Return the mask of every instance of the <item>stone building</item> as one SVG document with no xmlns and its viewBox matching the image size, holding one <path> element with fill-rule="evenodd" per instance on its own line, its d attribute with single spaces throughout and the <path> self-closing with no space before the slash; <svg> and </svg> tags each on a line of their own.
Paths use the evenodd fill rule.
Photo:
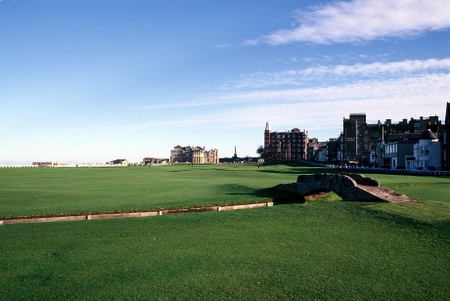
<svg viewBox="0 0 450 301">
<path fill-rule="evenodd" d="M 429 131 L 436 134 L 442 142 L 445 138 L 445 129 L 441 124 L 437 116 L 432 116 L 425 118 L 421 116 L 419 119 L 411 118 L 410 120 L 404 119 L 397 123 L 392 123 L 392 119 L 386 119 L 384 123 L 367 124 L 365 113 L 351 113 L 349 118 L 343 118 L 343 131 L 339 140 L 338 161 L 346 163 L 355 163 L 371 166 L 375 165 L 386 166 L 393 168 L 406 168 L 416 163 L 414 159 L 413 148 L 413 144 L 417 142 L 424 132 Z"/>
<path fill-rule="evenodd" d="M 410 118 L 410 120 L 404 119 L 396 123 L 392 123 L 392 119 L 386 119 L 384 123 L 380 124 L 378 121 L 382 129 L 382 140 L 384 140 L 388 137 L 394 135 L 399 135 L 401 136 L 407 134 L 421 134 L 426 131 L 429 130 L 439 136 L 440 136 L 440 132 L 443 127 L 442 126 L 438 116 L 430 116 L 426 118 L 422 116 L 418 119 L 414 118 Z"/>
<path fill-rule="evenodd" d="M 450 104 L 448 101 L 446 105 L 445 124 L 441 127 L 440 138 L 442 146 L 442 158 L 441 156 L 442 168 L 444 170 L 449 170 L 450 166 L 449 161 L 450 163 Z"/>
<path fill-rule="evenodd" d="M 366 122 L 366 113 L 351 113 L 349 118 L 343 118 L 343 159 L 349 161 L 363 161 L 362 156 L 364 153 L 366 158 L 368 153 L 370 153 L 370 146 L 369 137 L 371 136 L 369 133 L 369 128 Z"/>
<path fill-rule="evenodd" d="M 308 160 L 310 161 L 314 161 L 323 162 L 327 161 L 327 152 L 326 150 L 327 142 L 321 142 L 316 138 L 310 138 L 308 141 Z"/>
<path fill-rule="evenodd" d="M 205 147 L 202 148 L 198 146 L 194 147 L 188 146 L 183 147 L 177 144 L 172 151 L 171 149 L 170 162 L 173 163 L 181 163 L 204 164 L 219 164 L 218 150 L 216 149 L 206 150 Z"/>
<path fill-rule="evenodd" d="M 291 131 L 281 132 L 272 132 L 269 121 L 267 122 L 264 134 L 264 150 L 267 161 L 281 161 L 308 160 L 308 131 L 301 131 L 297 128 L 292 129 Z"/>
<path fill-rule="evenodd" d="M 166 163 L 170 160 L 163 158 L 146 157 L 142 160 L 142 164 L 146 165 L 150 165 L 157 164 L 155 165 L 168 164 Z"/>
<path fill-rule="evenodd" d="M 327 162 L 332 163 L 338 163 L 339 157 L 340 151 L 339 153 L 340 140 L 336 138 L 330 138 L 326 145 L 327 153 Z"/>
</svg>

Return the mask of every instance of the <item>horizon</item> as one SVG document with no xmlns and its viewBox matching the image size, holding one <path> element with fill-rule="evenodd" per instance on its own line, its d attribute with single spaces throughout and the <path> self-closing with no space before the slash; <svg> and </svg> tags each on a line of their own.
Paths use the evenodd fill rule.
<svg viewBox="0 0 450 301">
<path fill-rule="evenodd" d="M 0 166 L 16 165 L 17 166 L 31 166 L 33 162 L 55 162 L 64 163 L 64 165 L 91 165 L 100 164 L 105 165 L 114 160 L 121 159 L 125 159 L 131 164 L 138 164 L 142 163 L 145 158 L 170 159 L 170 153 L 173 148 L 168 151 L 169 156 L 163 157 L 146 156 L 138 160 L 133 161 L 128 158 L 120 157 L 114 159 L 101 161 L 97 162 L 86 162 L 72 161 L 68 163 L 60 160 L 33 160 L 30 164 L 24 163 L 12 163 L 0 164 Z M 239 155 L 239 153 L 236 146 L 233 147 L 234 151 L 232 156 L 219 156 L 220 159 L 232 159 L 234 156 L 234 152 L 236 152 L 238 158 L 245 158 L 249 157 L 253 158 L 260 157 L 256 152 L 252 155 Z M 393 124 L 397 124 L 397 123 L 405 120 L 409 121 L 412 119 L 418 120 L 422 118 L 426 119 L 432 117 L 439 117 L 439 122 L 442 123 L 442 121 L 439 116 L 435 115 L 428 116 L 424 116 L 405 118 L 402 119 L 397 122 L 394 121 Z M 317 140 L 320 142 L 327 142 L 331 139 L 336 139 L 341 135 L 342 131 L 335 137 L 330 137 L 325 140 Z M 185 147 L 200 147 L 202 146 L 196 145 L 179 145 Z M 380 119 L 375 122 L 367 122 L 367 124 L 375 124 L 379 121 L 385 122 L 386 120 L 385 118 L 383 121 Z M 364 113 L 349 113 L 347 117 L 344 116 L 343 118 L 347 118 L 352 114 L 366 114 Z M 270 130 L 273 132 L 288 132 L 293 129 L 283 131 L 278 131 Z M 311 137 L 310 138 L 308 134 L 308 139 L 318 138 L 316 137 Z M 211 150 L 212 148 L 203 147 L 207 150 Z M 306 128 L 305 130 L 307 133 L 308 131 Z M 258 147 L 263 145 L 261 143 Z M 269 120 L 268 122 L 271 128 Z"/>
<path fill-rule="evenodd" d="M 294 128 L 308 131 L 308 137 L 325 141 L 339 136 L 342 131 L 342 120 L 354 112 L 365 112 L 368 124 L 389 119 L 396 123 L 405 119 L 436 116 L 443 122 L 450 93 L 450 2 L 443 0 L 424 1 L 410 0 L 296 1 L 292 0 L 243 2 L 239 1 L 213 2 L 205 0 L 179 1 L 51 1 L 43 2 L 2 0 L 0 4 L 0 25 L 5 32 L 1 37 L 0 101 L 2 142 L 0 165 L 28 165 L 35 161 L 57 161 L 75 164 L 105 162 L 124 157 L 130 162 L 140 162 L 144 157 L 167 158 L 175 145 L 204 146 L 208 149 L 218 149 L 220 158 L 232 158 L 235 146 L 239 157 L 256 157 L 256 149 L 263 144 L 265 123 L 269 120 L 273 131 L 288 131 Z"/>
</svg>

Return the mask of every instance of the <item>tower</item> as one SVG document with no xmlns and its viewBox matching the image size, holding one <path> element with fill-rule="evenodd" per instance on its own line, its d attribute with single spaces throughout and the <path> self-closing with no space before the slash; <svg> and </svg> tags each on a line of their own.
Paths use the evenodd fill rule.
<svg viewBox="0 0 450 301">
<path fill-rule="evenodd" d="M 361 156 L 361 151 L 363 148 L 364 140 L 360 138 L 362 136 L 360 131 L 366 124 L 366 113 L 351 113 L 348 119 L 346 118 L 343 119 L 343 123 L 344 145 L 344 159 L 349 160 L 358 160 Z"/>
<path fill-rule="evenodd" d="M 264 134 L 264 148 L 266 151 L 267 152 L 269 150 L 270 146 L 270 135 L 272 131 L 271 130 L 270 123 L 268 122 L 266 122 L 266 126 Z"/>
</svg>

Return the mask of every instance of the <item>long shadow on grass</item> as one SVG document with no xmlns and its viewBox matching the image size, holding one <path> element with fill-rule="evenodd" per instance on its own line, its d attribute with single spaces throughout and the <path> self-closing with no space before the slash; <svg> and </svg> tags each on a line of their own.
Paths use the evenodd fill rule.
<svg viewBox="0 0 450 301">
<path fill-rule="evenodd" d="M 274 188 L 265 188 L 267 189 L 263 189 L 255 191 L 255 194 L 259 196 L 266 197 L 272 199 L 274 205 L 292 204 L 295 203 L 304 203 L 306 202 L 305 198 L 296 193 L 284 191 L 281 191 Z"/>
<path fill-rule="evenodd" d="M 267 169 L 262 169 L 258 171 L 264 173 L 268 173 L 281 174 L 279 173 L 286 174 L 298 174 L 298 175 L 303 174 L 307 174 L 328 173 L 336 173 L 340 172 L 336 169 L 315 167 L 309 168 L 301 167 L 303 168 L 293 169 L 271 169 L 273 170 Z"/>
<path fill-rule="evenodd" d="M 256 199 L 270 199 L 276 205 L 284 204 L 301 203 L 306 203 L 305 198 L 295 193 L 286 191 L 281 191 L 274 188 L 269 188 L 254 190 L 246 186 L 242 185 L 236 185 L 236 184 L 231 187 L 228 184 L 224 189 L 231 191 L 225 194 L 234 196 L 238 197 L 241 196 L 250 196 Z"/>
</svg>

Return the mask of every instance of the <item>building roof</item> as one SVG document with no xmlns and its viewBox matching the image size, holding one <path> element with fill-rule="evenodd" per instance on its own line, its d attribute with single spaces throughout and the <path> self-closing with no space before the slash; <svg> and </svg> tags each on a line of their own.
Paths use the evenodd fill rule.
<svg viewBox="0 0 450 301">
<path fill-rule="evenodd" d="M 401 141 L 406 141 L 404 140 L 412 141 L 416 141 L 423 137 L 421 133 L 392 133 L 388 135 L 385 140 L 388 142 Z"/>
<path fill-rule="evenodd" d="M 122 163 L 127 161 L 127 159 L 116 159 L 111 161 L 110 162 L 110 163 L 117 164 Z"/>
<path fill-rule="evenodd" d="M 422 135 L 421 139 L 425 139 L 434 140 L 438 138 L 434 135 L 434 134 L 430 129 L 427 130 L 422 133 Z"/>
</svg>

